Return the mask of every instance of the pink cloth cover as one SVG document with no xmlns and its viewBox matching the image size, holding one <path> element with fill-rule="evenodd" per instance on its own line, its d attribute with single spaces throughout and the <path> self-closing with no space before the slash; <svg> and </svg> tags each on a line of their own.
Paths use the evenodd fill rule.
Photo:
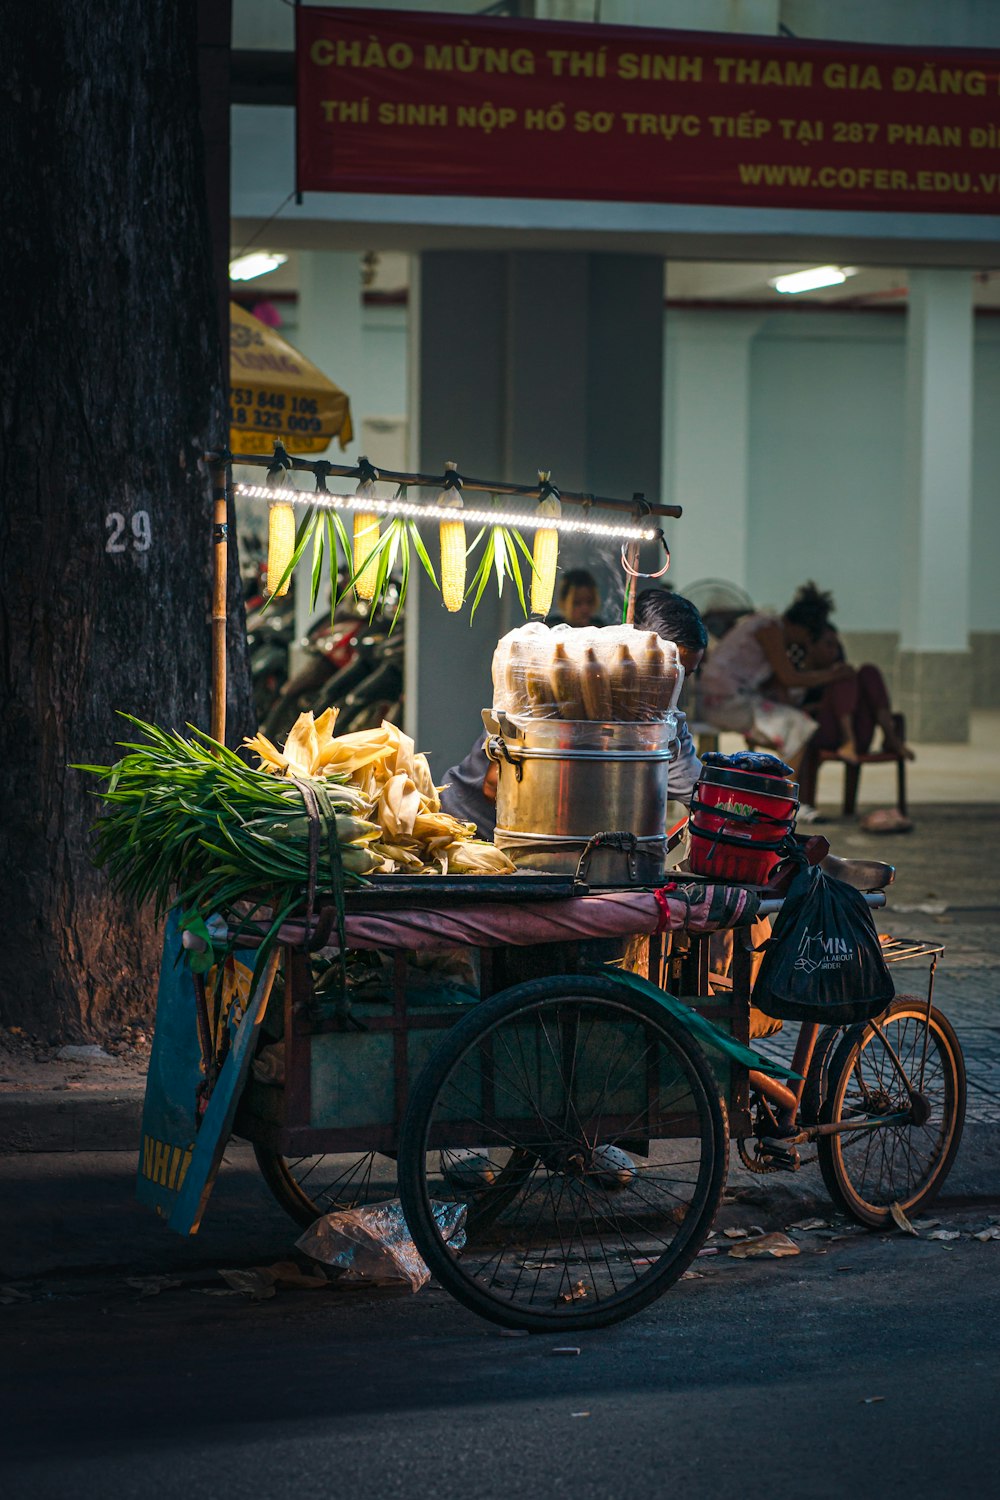
<svg viewBox="0 0 1000 1500">
<path fill-rule="evenodd" d="M 756 912 L 757 897 L 743 888 L 673 884 L 656 891 L 625 892 L 617 891 L 562 900 L 516 904 L 488 904 L 441 910 L 402 909 L 376 913 L 348 913 L 345 918 L 347 946 L 358 949 L 401 949 L 417 951 L 459 947 L 525 946 L 554 942 L 681 930 L 701 933 L 749 923 Z M 279 929 L 279 941 L 302 942 L 302 924 L 290 923 Z"/>
</svg>

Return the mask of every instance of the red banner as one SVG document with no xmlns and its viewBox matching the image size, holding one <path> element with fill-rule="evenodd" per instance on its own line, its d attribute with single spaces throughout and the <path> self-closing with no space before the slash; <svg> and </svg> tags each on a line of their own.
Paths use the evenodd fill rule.
<svg viewBox="0 0 1000 1500">
<path fill-rule="evenodd" d="M 801 208 L 994 213 L 1000 208 L 1000 53 L 862 47 L 634 28 L 300 6 L 297 10 L 297 172 L 299 190 L 728 204 Z"/>
</svg>

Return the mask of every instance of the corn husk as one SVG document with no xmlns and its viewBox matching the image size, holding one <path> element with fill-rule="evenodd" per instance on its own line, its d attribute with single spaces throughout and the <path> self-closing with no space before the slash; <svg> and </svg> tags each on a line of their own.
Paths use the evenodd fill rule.
<svg viewBox="0 0 1000 1500">
<path fill-rule="evenodd" d="M 382 872 L 510 874 L 516 867 L 502 851 L 475 838 L 475 826 L 452 817 L 441 809 L 440 789 L 434 784 L 426 756 L 415 751 L 413 739 L 386 721 L 380 727 L 335 737 L 335 717 L 328 712 L 315 721 L 311 713 L 300 714 L 281 751 L 261 733 L 244 742 L 258 756 L 260 769 L 273 775 L 317 778 L 335 777 L 362 798 L 363 825 L 351 842 L 379 862 L 377 868 Z"/>
</svg>

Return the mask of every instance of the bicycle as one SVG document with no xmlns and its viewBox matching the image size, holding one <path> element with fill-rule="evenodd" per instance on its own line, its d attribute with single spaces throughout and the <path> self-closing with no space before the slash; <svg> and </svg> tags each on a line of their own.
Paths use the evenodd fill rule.
<svg viewBox="0 0 1000 1500">
<path fill-rule="evenodd" d="M 475 1007 L 445 1034 L 418 1078 L 407 1109 L 399 1155 L 399 1189 L 413 1238 L 435 1276 L 460 1302 L 495 1322 L 538 1332 L 594 1328 L 617 1322 L 649 1304 L 683 1275 L 707 1237 L 726 1183 L 730 1121 L 744 1162 L 755 1171 L 798 1170 L 798 1146 L 815 1141 L 824 1182 L 835 1203 L 860 1223 L 876 1229 L 890 1222 L 894 1206 L 910 1214 L 928 1205 L 949 1171 L 961 1138 L 966 1088 L 961 1048 L 950 1024 L 932 1004 L 934 971 L 943 946 L 883 939 L 888 961 L 927 956 L 932 959 L 927 997 L 899 996 L 874 1021 L 841 1027 L 802 1024 L 791 1066 L 798 1079 L 782 1082 L 756 1068 L 724 1067 L 656 999 L 632 992 L 615 974 L 554 974 L 514 986 Z M 748 1040 L 750 944 L 738 944 L 730 989 L 707 973 L 707 941 L 697 940 L 686 955 L 651 958 L 662 982 L 673 964 L 695 984 L 699 1010 L 721 1020 L 727 992 L 733 1030 Z M 832 872 L 867 891 L 870 906 L 882 905 L 892 866 L 833 860 Z M 432 1210 L 441 1200 L 467 1205 L 464 1246 L 443 1239 Z M 472 1151 L 482 1162 L 478 1186 L 449 1170 L 450 1151 Z M 764 896 L 761 914 L 781 908 Z"/>
</svg>

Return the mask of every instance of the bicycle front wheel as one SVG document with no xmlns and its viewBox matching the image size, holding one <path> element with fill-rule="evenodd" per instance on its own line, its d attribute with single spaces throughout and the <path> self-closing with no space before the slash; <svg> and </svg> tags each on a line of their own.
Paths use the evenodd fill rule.
<svg viewBox="0 0 1000 1500">
<path fill-rule="evenodd" d="M 654 1001 L 634 994 L 612 978 L 567 976 L 521 984 L 482 1004 L 450 1030 L 417 1082 L 404 1123 L 400 1153 L 400 1191 L 410 1232 L 435 1277 L 464 1305 L 499 1324 L 542 1332 L 595 1328 L 621 1320 L 647 1305 L 677 1280 L 704 1242 L 720 1201 L 727 1167 L 728 1132 L 724 1101 L 703 1053 L 687 1032 Z M 465 1206 L 464 1223 L 449 1244 L 439 1223 L 455 1224 L 455 1204 Z"/>
<path fill-rule="evenodd" d="M 962 1134 L 966 1103 L 966 1076 L 960 1044 L 949 1021 L 933 1008 L 928 1019 L 926 1003 L 917 996 L 899 996 L 876 1022 L 849 1028 L 829 1063 L 827 1094 L 820 1123 L 857 1123 L 857 1129 L 818 1138 L 818 1157 L 824 1180 L 833 1200 L 862 1225 L 879 1228 L 890 1224 L 893 1203 L 909 1215 L 927 1206 L 939 1190 L 953 1162 Z"/>
</svg>

